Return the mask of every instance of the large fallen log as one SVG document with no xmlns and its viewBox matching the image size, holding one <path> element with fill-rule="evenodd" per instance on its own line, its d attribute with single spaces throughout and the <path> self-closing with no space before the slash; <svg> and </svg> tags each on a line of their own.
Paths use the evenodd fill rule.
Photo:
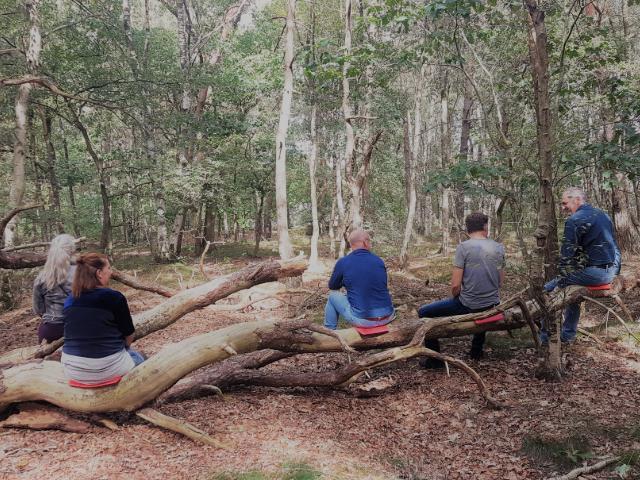
<svg viewBox="0 0 640 480">
<path fill-rule="evenodd" d="M 179 292 L 155 307 L 133 316 L 134 323 L 136 330 L 134 336 L 136 340 L 161 329 L 165 328 L 190 312 L 207 306 L 238 291 L 249 288 L 255 285 L 290 277 L 302 275 L 307 266 L 307 261 L 301 257 L 285 261 L 268 261 L 246 267 L 236 272 L 222 276 L 193 288 Z M 0 364 L 14 364 L 37 358 L 42 358 L 52 353 L 62 345 L 63 341 L 59 340 L 43 346 L 22 347 L 6 353 L 0 356 Z"/>
<path fill-rule="evenodd" d="M 352 328 L 337 331 L 335 336 L 304 330 L 307 321 L 274 322 L 266 320 L 233 325 L 222 329 L 186 339 L 178 343 L 169 345 L 125 376 L 117 386 L 94 390 L 80 390 L 69 387 L 58 362 L 46 361 L 13 366 L 0 371 L 0 411 L 15 402 L 43 400 L 71 410 L 85 412 L 134 411 L 153 400 L 189 373 L 203 366 L 218 362 L 235 355 L 266 349 L 297 353 L 330 352 L 343 350 L 345 344 L 357 350 L 365 350 L 404 346 L 416 348 L 416 332 L 427 323 L 429 328 L 423 330 L 425 338 L 437 338 L 457 336 L 492 330 L 509 330 L 526 326 L 527 322 L 520 307 L 514 307 L 504 311 L 504 319 L 493 323 L 479 325 L 474 321 L 493 312 L 435 319 L 407 321 L 390 325 L 390 333 L 377 337 L 363 338 Z M 570 287 L 555 294 L 548 303 L 554 310 L 585 296 L 604 296 L 602 292 L 593 292 L 584 287 Z M 211 293 L 202 288 L 195 298 L 191 297 L 185 306 L 172 305 L 167 311 L 191 311 L 211 299 Z M 255 269 L 253 279 L 264 278 L 282 269 L 273 265 L 268 268 Z M 148 329 L 166 322 L 158 319 L 159 311 L 144 317 Z M 527 301 L 526 307 L 533 318 L 540 312 L 535 301 Z M 615 292 L 637 283 L 634 279 L 626 283 L 616 281 Z M 388 359 L 408 358 L 394 354 Z M 415 350 L 416 355 L 426 353 Z M 172 302 L 177 296 L 164 303 Z M 226 289 L 234 288 L 227 284 Z"/>
</svg>

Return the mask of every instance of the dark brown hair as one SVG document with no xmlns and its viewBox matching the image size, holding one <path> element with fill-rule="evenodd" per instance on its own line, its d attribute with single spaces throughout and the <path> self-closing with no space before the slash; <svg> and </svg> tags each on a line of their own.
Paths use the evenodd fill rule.
<svg viewBox="0 0 640 480">
<path fill-rule="evenodd" d="M 488 216 L 480 212 L 476 212 L 468 215 L 465 219 L 465 225 L 466 229 L 469 234 L 479 231 L 482 231 L 488 223 Z"/>
<path fill-rule="evenodd" d="M 72 285 L 72 294 L 74 297 L 78 297 L 85 291 L 94 289 L 100 286 L 96 273 L 107 265 L 108 261 L 108 257 L 106 255 L 97 253 L 87 253 L 78 257 L 76 261 L 76 269 Z"/>
</svg>

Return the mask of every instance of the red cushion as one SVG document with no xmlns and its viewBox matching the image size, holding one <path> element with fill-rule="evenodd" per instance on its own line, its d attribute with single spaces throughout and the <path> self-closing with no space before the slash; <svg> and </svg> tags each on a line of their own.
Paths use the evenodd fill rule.
<svg viewBox="0 0 640 480">
<path fill-rule="evenodd" d="M 122 378 L 122 376 L 117 376 L 100 382 L 94 383 L 85 383 L 74 380 L 69 380 L 69 384 L 71 387 L 88 389 L 97 388 L 118 384 Z"/>
<path fill-rule="evenodd" d="M 478 325 L 492 323 L 502 320 L 505 318 L 504 313 L 499 313 L 492 316 L 481 319 L 475 320 L 475 322 L 474 323 Z"/>
<path fill-rule="evenodd" d="M 381 325 L 383 326 L 369 327 L 371 328 L 361 327 L 355 327 L 361 336 L 367 336 L 383 334 L 388 333 L 389 329 L 387 325 Z"/>
<path fill-rule="evenodd" d="M 602 285 L 597 285 L 587 286 L 587 289 L 591 291 L 607 290 L 611 289 L 611 284 L 600 284 Z"/>
</svg>

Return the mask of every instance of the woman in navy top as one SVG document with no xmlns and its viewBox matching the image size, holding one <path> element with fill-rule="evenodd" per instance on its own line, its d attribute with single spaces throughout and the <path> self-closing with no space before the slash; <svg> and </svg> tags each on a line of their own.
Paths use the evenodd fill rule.
<svg viewBox="0 0 640 480">
<path fill-rule="evenodd" d="M 72 295 L 67 298 L 64 307 L 64 336 L 65 340 L 61 359 L 66 375 L 71 379 L 86 383 L 97 383 L 125 374 L 144 360 L 141 354 L 129 348 L 133 340 L 134 327 L 126 298 L 120 292 L 107 288 L 112 272 L 108 258 L 103 254 L 89 253 L 79 257 L 72 285 Z"/>
</svg>

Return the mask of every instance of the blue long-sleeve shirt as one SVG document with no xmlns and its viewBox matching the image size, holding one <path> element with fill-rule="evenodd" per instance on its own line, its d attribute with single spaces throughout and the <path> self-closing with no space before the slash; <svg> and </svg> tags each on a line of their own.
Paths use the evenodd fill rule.
<svg viewBox="0 0 640 480">
<path fill-rule="evenodd" d="M 357 249 L 337 261 L 328 284 L 329 289 L 336 290 L 345 287 L 347 291 L 347 297 L 353 313 L 360 318 L 375 318 L 389 315 L 394 312 L 390 294 L 387 285 L 387 274 L 385 264 L 381 258 L 366 249 Z"/>
<path fill-rule="evenodd" d="M 612 265 L 620 259 L 620 252 L 615 239 L 613 225 L 608 215 L 601 210 L 596 208 L 589 204 L 583 204 L 566 220 L 562 245 L 560 255 L 560 271 L 562 275 L 589 266 L 601 266 Z"/>
</svg>

